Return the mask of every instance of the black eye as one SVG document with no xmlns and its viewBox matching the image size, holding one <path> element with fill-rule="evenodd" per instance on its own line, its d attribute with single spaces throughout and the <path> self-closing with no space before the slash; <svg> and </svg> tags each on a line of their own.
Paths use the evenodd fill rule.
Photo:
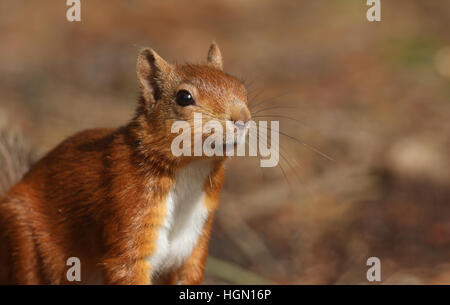
<svg viewBox="0 0 450 305">
<path fill-rule="evenodd" d="M 181 106 L 185 107 L 186 106 L 195 104 L 195 102 L 191 94 L 191 93 L 186 90 L 181 90 L 177 92 L 176 99 L 176 103 Z"/>
</svg>

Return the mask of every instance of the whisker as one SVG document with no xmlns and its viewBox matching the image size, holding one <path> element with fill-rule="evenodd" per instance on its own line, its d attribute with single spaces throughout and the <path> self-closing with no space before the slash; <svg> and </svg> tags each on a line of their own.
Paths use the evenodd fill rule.
<svg viewBox="0 0 450 305">
<path fill-rule="evenodd" d="M 299 120 L 288 116 L 275 114 L 276 115 L 264 115 L 252 116 L 252 118 L 282 118 L 287 119 L 298 122 L 298 123 L 305 124 Z"/>
<path fill-rule="evenodd" d="M 251 117 L 257 119 L 254 121 L 258 122 L 263 118 L 278 118 L 287 119 L 295 122 L 299 124 L 300 125 L 304 126 L 318 134 L 323 137 L 325 137 L 324 133 L 309 124 L 303 122 L 295 118 L 289 116 L 276 114 L 272 115 L 268 114 L 269 115 L 262 114 L 264 115 L 258 115 Z"/>
<path fill-rule="evenodd" d="M 323 157 L 329 160 L 334 162 L 335 160 L 331 157 L 324 153 L 318 149 L 296 138 L 288 134 L 287 134 L 275 129 L 273 129 L 273 130 L 286 137 L 287 137 L 310 149 L 317 153 Z M 270 130 L 272 130 L 270 127 L 266 127 Z"/>
<path fill-rule="evenodd" d="M 249 107 L 251 107 L 253 102 L 258 100 L 260 97 L 264 95 L 265 90 L 263 89 L 261 90 L 260 90 L 253 95 L 253 92 L 250 92 L 248 97 L 250 101 L 249 103 Z M 252 95 L 254 96 L 249 96 Z"/>
<path fill-rule="evenodd" d="M 295 168 L 289 163 L 287 159 L 284 155 L 284 154 L 279 151 L 281 150 L 277 150 L 277 151 L 289 168 L 295 173 Z M 287 177 L 286 173 L 283 167 L 282 166 L 281 162 L 278 162 L 278 165 L 284 176 L 292 192 L 292 186 L 290 181 Z M 263 140 L 258 136 L 258 140 L 261 141 Z M 264 141 L 265 145 L 267 146 L 267 141 Z"/>
<path fill-rule="evenodd" d="M 287 164 L 289 168 L 293 171 L 296 177 L 301 181 L 301 179 L 297 174 L 297 172 L 295 166 L 291 164 L 292 163 L 288 160 L 289 155 L 279 144 L 279 148 L 277 151 L 279 154 Z M 267 132 L 265 135 L 266 138 L 264 143 L 267 147 Z M 258 134 L 258 140 L 262 140 Z"/>
<path fill-rule="evenodd" d="M 258 166 L 260 169 L 261 174 L 264 186 L 266 186 L 266 178 L 264 174 L 263 168 L 260 166 Z M 249 141 L 248 145 L 249 143 L 249 147 L 254 148 L 256 148 L 252 145 L 251 144 Z M 257 146 L 256 149 L 254 150 L 257 150 Z"/>
<path fill-rule="evenodd" d="M 254 109 L 258 106 L 268 102 L 271 101 L 278 99 L 289 94 L 289 92 L 285 92 L 285 93 L 280 94 L 272 97 L 266 98 L 265 99 L 261 101 L 256 103 L 257 104 L 249 104 L 249 107 L 251 107 L 255 110 L 257 109 Z"/>
<path fill-rule="evenodd" d="M 271 107 L 260 109 L 256 111 L 251 113 L 253 117 L 253 115 L 264 111 L 270 110 L 283 109 L 298 109 L 298 107 L 292 106 L 279 106 L 275 107 Z"/>
<path fill-rule="evenodd" d="M 287 177 L 287 176 L 284 169 L 283 168 L 281 164 L 281 162 L 279 162 L 278 165 L 280 168 L 285 178 L 287 183 L 292 190 L 292 186 L 288 178 Z"/>
</svg>

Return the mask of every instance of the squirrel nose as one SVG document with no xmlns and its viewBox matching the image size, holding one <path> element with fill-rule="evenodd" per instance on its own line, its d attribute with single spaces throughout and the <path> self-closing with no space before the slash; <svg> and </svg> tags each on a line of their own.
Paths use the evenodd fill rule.
<svg viewBox="0 0 450 305">
<path fill-rule="evenodd" d="M 239 127 L 243 128 L 250 119 L 250 114 L 248 110 L 245 106 L 234 106 L 232 109 L 230 119 L 237 127 Z"/>
</svg>

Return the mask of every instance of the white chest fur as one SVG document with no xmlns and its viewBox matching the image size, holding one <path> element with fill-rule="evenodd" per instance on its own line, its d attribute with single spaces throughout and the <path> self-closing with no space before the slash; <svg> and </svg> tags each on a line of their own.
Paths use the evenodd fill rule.
<svg viewBox="0 0 450 305">
<path fill-rule="evenodd" d="M 204 203 L 205 196 L 204 189 L 205 182 L 209 179 L 211 168 L 210 162 L 204 161 L 195 161 L 178 171 L 175 176 L 175 180 L 166 200 L 166 208 L 167 214 L 164 223 L 158 230 L 155 253 L 146 258 L 152 269 L 151 274 L 153 275 L 179 267 L 190 255 L 202 231 L 208 212 Z"/>
</svg>

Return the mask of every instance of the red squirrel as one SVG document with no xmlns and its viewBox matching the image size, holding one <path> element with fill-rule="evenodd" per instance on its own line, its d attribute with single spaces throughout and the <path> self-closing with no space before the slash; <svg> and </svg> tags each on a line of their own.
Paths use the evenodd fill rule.
<svg viewBox="0 0 450 305">
<path fill-rule="evenodd" d="M 169 64 L 152 49 L 141 49 L 137 62 L 137 77 L 141 93 L 134 117 L 124 126 L 114 129 L 93 129 L 80 132 L 64 141 L 33 165 L 20 181 L 6 192 L 0 200 L 0 284 L 57 284 L 68 283 L 66 276 L 68 257 L 78 257 L 81 262 L 81 283 L 126 284 L 199 284 L 202 280 L 213 218 L 219 202 L 219 195 L 224 182 L 224 157 L 188 156 L 174 156 L 171 151 L 171 142 L 177 134 L 171 133 L 171 122 L 183 119 L 191 124 L 194 112 L 225 122 L 249 121 L 251 117 L 248 106 L 246 89 L 242 82 L 222 71 L 222 57 L 218 46 L 214 43 L 210 46 L 206 64 Z"/>
</svg>

